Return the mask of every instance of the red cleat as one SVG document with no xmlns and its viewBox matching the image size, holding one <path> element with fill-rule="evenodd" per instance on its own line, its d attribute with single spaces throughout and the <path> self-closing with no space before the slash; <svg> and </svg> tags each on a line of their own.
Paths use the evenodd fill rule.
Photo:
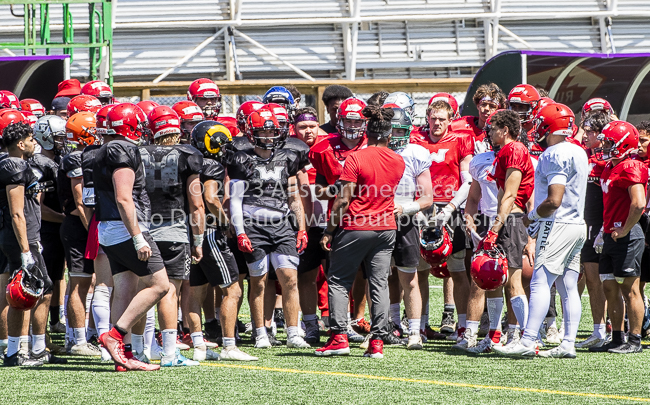
<svg viewBox="0 0 650 405">
<path fill-rule="evenodd" d="M 117 365 L 126 366 L 127 360 L 128 360 L 124 352 L 124 347 L 123 338 L 118 331 L 113 327 L 109 332 L 104 333 L 98 337 L 101 344 L 109 353 Z"/>
<path fill-rule="evenodd" d="M 140 361 L 135 358 L 129 358 L 125 366 L 126 370 L 131 371 L 155 371 L 160 369 L 160 365 L 156 364 L 148 364 Z"/>
<path fill-rule="evenodd" d="M 368 348 L 364 354 L 364 357 L 368 357 L 377 359 L 381 359 L 384 357 L 383 352 L 383 341 L 380 339 L 371 339 Z"/>
<path fill-rule="evenodd" d="M 333 334 L 328 340 L 326 344 L 322 347 L 316 350 L 315 353 L 318 356 L 348 355 L 350 354 L 350 351 L 347 334 Z"/>
</svg>

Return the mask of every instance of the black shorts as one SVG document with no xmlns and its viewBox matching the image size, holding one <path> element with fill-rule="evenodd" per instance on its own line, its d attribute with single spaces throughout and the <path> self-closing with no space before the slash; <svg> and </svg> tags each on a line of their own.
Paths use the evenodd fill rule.
<svg viewBox="0 0 650 405">
<path fill-rule="evenodd" d="M 319 245 L 323 235 L 324 229 L 319 227 L 313 227 L 308 230 L 308 244 L 306 248 L 299 257 L 298 273 L 301 274 L 317 269 L 327 257 L 327 252 Z"/>
<path fill-rule="evenodd" d="M 640 219 L 639 224 L 642 228 L 645 235 L 645 246 L 641 266 L 640 282 L 650 282 L 650 220 L 647 214 L 645 212 Z"/>
<path fill-rule="evenodd" d="M 398 228 L 396 232 L 396 237 L 395 246 L 392 255 L 395 266 L 406 268 L 414 268 L 418 267 L 420 255 L 419 228 L 416 224 L 413 217 L 409 217 L 401 216 L 405 219 L 399 221 Z"/>
<path fill-rule="evenodd" d="M 16 270 L 20 269 L 22 265 L 21 256 L 21 248 L 16 239 L 12 228 L 5 228 L 0 233 L 0 248 L 6 260 L 6 266 L 7 272 L 11 277 Z M 46 266 L 42 255 L 40 242 L 34 241 L 29 243 L 30 251 L 35 261 L 35 266 L 31 269 L 31 273 L 43 281 L 44 285 L 43 295 L 51 293 L 53 288 L 53 283 L 48 274 Z"/>
<path fill-rule="evenodd" d="M 496 243 L 504 252 L 508 260 L 508 267 L 516 269 L 522 269 L 523 265 L 523 251 L 528 241 L 528 235 L 527 230 L 522 221 L 522 219 L 525 214 L 521 213 L 511 213 L 506 219 L 505 223 L 499 233 Z"/>
<path fill-rule="evenodd" d="M 60 234 L 60 229 L 62 224 L 45 221 L 42 221 L 40 234 L 41 236 L 41 243 L 43 247 L 42 255 L 44 259 L 47 270 L 52 281 L 57 281 L 63 280 L 64 274 L 66 257 Z"/>
<path fill-rule="evenodd" d="M 158 241 L 157 244 L 161 254 L 167 274 L 169 279 L 186 280 L 189 278 L 191 258 L 190 247 L 189 243 L 176 242 Z"/>
<path fill-rule="evenodd" d="M 227 244 L 229 249 L 234 257 L 238 274 L 243 275 L 248 275 L 249 272 L 246 260 L 244 256 L 244 253 L 240 251 L 238 247 L 236 238 L 227 238 Z"/>
<path fill-rule="evenodd" d="M 245 232 L 251 242 L 253 249 L 253 253 L 243 253 L 247 263 L 253 263 L 262 259 L 270 253 L 276 253 L 285 255 L 298 257 L 296 246 L 296 236 L 294 231 L 288 220 L 284 220 L 277 222 L 263 224 L 248 220 L 245 224 Z"/>
<path fill-rule="evenodd" d="M 112 274 L 115 275 L 124 272 L 130 271 L 140 277 L 149 276 L 165 268 L 163 260 L 159 249 L 156 243 L 148 232 L 142 232 L 144 238 L 151 247 L 152 253 L 151 257 L 146 261 L 139 260 L 132 240 L 130 239 L 115 245 L 108 246 L 100 245 L 102 249 L 108 257 Z"/>
<path fill-rule="evenodd" d="M 599 263 L 600 259 L 600 254 L 596 253 L 595 249 L 593 247 L 596 238 L 599 233 L 602 226 L 602 222 L 601 224 L 587 224 L 587 239 L 581 251 L 581 263 Z"/>
<path fill-rule="evenodd" d="M 599 269 L 599 274 L 612 274 L 616 277 L 639 277 L 641 273 L 641 262 L 645 244 L 644 236 L 638 224 L 633 227 L 631 232 L 623 238 L 614 241 L 609 233 L 604 234 L 604 241 L 603 250 L 600 256 Z"/>
<path fill-rule="evenodd" d="M 79 273 L 91 275 L 94 273 L 94 269 L 93 260 L 85 259 L 85 253 L 88 235 L 88 231 L 83 224 L 79 216 L 69 215 L 65 217 L 60 229 L 60 237 L 65 253 L 65 259 L 68 264 L 68 270 L 70 274 L 79 274 Z"/>
<path fill-rule="evenodd" d="M 210 282 L 210 286 L 224 288 L 238 281 L 239 272 L 235 258 L 229 246 L 225 236 L 221 231 L 212 228 L 208 228 L 205 234 L 203 245 L 203 259 L 197 264 L 192 264 L 190 270 L 190 286 L 200 286 Z"/>
</svg>

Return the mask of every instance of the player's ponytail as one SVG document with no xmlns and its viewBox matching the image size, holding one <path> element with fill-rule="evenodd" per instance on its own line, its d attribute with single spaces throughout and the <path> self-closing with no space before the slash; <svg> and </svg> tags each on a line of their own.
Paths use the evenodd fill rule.
<svg viewBox="0 0 650 405">
<path fill-rule="evenodd" d="M 391 121 L 394 115 L 392 108 L 384 108 L 372 105 L 369 105 L 363 109 L 362 114 L 369 119 L 367 126 L 367 133 L 368 137 L 380 140 L 383 139 L 388 139 L 392 132 L 392 128 Z"/>
</svg>

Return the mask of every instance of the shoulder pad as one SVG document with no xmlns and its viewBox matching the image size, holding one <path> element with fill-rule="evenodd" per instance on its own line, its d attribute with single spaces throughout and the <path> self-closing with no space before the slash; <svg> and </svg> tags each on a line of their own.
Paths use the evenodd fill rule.
<svg viewBox="0 0 650 405">
<path fill-rule="evenodd" d="M 247 137 L 243 136 L 238 136 L 240 137 L 234 137 L 231 144 L 234 150 L 237 151 L 242 151 L 253 150 L 253 146 L 250 142 Z"/>
<path fill-rule="evenodd" d="M 67 173 L 71 171 L 82 167 L 82 152 L 78 151 L 75 151 L 63 157 L 60 167 L 63 171 Z"/>
<path fill-rule="evenodd" d="M 225 169 L 222 164 L 215 160 L 207 158 L 203 160 L 203 165 L 200 176 L 202 183 L 210 180 L 223 181 L 225 177 Z"/>
<path fill-rule="evenodd" d="M 128 167 L 136 171 L 140 165 L 141 160 L 140 157 L 140 153 L 138 147 L 125 141 L 112 141 L 106 145 L 106 160 L 104 163 L 115 168 Z"/>
<path fill-rule="evenodd" d="M 237 151 L 233 156 L 228 163 L 228 174 L 231 179 L 235 179 L 246 180 L 250 177 L 254 169 L 255 163 L 254 158 L 244 151 Z"/>
</svg>

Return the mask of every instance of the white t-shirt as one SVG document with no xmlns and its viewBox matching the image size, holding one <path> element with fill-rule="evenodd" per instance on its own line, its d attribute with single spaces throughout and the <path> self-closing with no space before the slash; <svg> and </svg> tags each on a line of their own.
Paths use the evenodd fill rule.
<svg viewBox="0 0 650 405">
<path fill-rule="evenodd" d="M 568 142 L 562 142 L 548 148 L 539 156 L 538 165 L 535 172 L 535 210 L 548 196 L 548 186 L 554 184 L 565 184 L 565 190 L 561 206 L 549 217 L 541 220 L 552 220 L 559 223 L 584 224 L 584 207 L 589 167 L 587 155 L 581 147 Z"/>
<path fill-rule="evenodd" d="M 116 245 L 132 238 L 127 229 L 123 221 L 100 221 L 98 225 L 98 237 L 100 245 L 109 246 Z M 138 222 L 141 232 L 148 232 L 148 223 Z"/>
<path fill-rule="evenodd" d="M 475 181 L 478 181 L 481 188 L 481 199 L 479 204 L 480 212 L 491 218 L 496 216 L 498 207 L 498 188 L 496 182 L 488 179 L 488 175 L 493 171 L 493 163 L 495 159 L 495 153 L 492 151 L 487 151 L 474 156 L 470 162 L 469 167 L 469 173 Z"/>
<path fill-rule="evenodd" d="M 421 174 L 429 169 L 431 165 L 430 154 L 427 149 L 419 145 L 413 144 L 408 144 L 407 146 L 396 151 L 403 159 L 405 164 L 405 170 L 396 190 L 394 201 L 401 205 L 414 201 L 416 190 L 417 192 L 417 177 Z"/>
</svg>

